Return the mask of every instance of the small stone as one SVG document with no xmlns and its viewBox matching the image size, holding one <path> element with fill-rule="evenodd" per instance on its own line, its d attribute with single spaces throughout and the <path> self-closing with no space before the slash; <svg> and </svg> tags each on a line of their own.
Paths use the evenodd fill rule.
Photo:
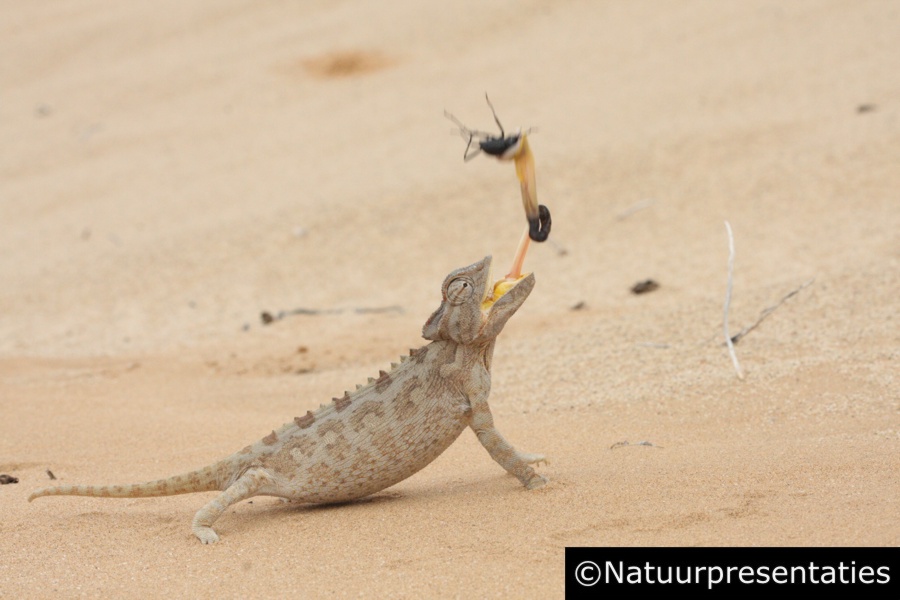
<svg viewBox="0 0 900 600">
<path fill-rule="evenodd" d="M 648 279 L 637 283 L 632 286 L 631 291 L 633 294 L 638 295 L 652 292 L 659 289 L 660 285 L 655 281 L 651 279 Z"/>
</svg>

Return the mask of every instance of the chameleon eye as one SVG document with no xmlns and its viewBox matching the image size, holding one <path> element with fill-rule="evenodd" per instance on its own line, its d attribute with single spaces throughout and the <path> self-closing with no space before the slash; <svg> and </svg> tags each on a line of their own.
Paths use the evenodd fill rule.
<svg viewBox="0 0 900 600">
<path fill-rule="evenodd" d="M 470 279 L 464 278 L 457 278 L 449 283 L 447 289 L 447 298 L 450 303 L 456 305 L 460 304 L 471 298 L 474 292 L 474 286 Z"/>
</svg>

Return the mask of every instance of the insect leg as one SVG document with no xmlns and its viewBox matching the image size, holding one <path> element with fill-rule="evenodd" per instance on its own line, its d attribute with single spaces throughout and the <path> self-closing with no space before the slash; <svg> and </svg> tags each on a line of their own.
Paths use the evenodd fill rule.
<svg viewBox="0 0 900 600">
<path fill-rule="evenodd" d="M 465 126 L 462 122 L 451 113 L 445 110 L 444 113 L 445 117 L 449 119 L 457 126 L 459 134 L 468 142 L 464 154 L 464 161 L 468 162 L 482 151 L 479 144 L 474 150 L 470 155 L 470 149 L 474 140 L 490 137 L 489 135 L 476 130 L 471 130 Z"/>
</svg>

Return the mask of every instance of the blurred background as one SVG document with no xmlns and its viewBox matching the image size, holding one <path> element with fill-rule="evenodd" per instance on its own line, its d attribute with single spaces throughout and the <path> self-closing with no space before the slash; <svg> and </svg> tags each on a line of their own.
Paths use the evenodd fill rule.
<svg viewBox="0 0 900 600">
<path fill-rule="evenodd" d="M 739 256 L 736 285 L 782 289 L 830 269 L 836 274 L 897 262 L 900 54 L 896 37 L 899 5 L 889 2 L 677 2 L 431 2 L 159 2 L 145 5 L 83 0 L 4 5 L 0 22 L 1 115 L 4 142 L 0 148 L 0 352 L 59 355 L 144 351 L 234 335 L 264 310 L 402 305 L 412 328 L 433 309 L 440 280 L 449 270 L 492 253 L 505 265 L 524 224 L 513 167 L 480 157 L 466 165 L 445 108 L 475 129 L 496 131 L 483 95 L 488 92 L 506 129 L 533 127 L 539 199 L 554 211 L 553 242 L 533 249 L 526 267 L 538 271 L 539 287 L 528 307 L 551 318 L 581 301 L 594 308 L 622 306 L 630 284 L 652 276 L 678 305 L 699 301 L 721 302 L 726 249 L 722 220 L 733 221 Z M 736 293 L 736 311 L 747 297 Z"/>
</svg>

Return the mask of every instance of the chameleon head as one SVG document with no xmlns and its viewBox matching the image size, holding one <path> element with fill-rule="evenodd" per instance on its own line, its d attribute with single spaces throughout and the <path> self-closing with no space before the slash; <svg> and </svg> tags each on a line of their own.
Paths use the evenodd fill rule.
<svg viewBox="0 0 900 600">
<path fill-rule="evenodd" d="M 493 283 L 491 277 L 492 258 L 488 256 L 472 265 L 455 270 L 445 278 L 442 288 L 442 303 L 427 321 L 423 329 L 423 338 L 430 340 L 450 340 L 463 344 L 489 341 L 498 335 L 507 321 L 525 301 L 534 286 L 534 274 L 521 274 L 515 277 L 506 277 Z"/>
</svg>

